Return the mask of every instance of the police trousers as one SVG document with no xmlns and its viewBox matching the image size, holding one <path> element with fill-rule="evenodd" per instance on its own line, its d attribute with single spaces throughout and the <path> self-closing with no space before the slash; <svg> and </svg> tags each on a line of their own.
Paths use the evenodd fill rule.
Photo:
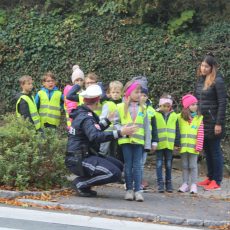
<svg viewBox="0 0 230 230">
<path fill-rule="evenodd" d="M 78 166 L 76 160 L 76 164 L 72 163 L 75 161 L 68 161 L 68 158 L 66 158 L 66 165 L 69 169 L 72 172 L 79 176 L 74 180 L 74 184 L 78 189 L 89 188 L 95 186 L 111 183 L 120 181 L 121 180 L 121 176 L 123 169 L 123 163 L 118 160 L 110 156 L 106 157 L 97 156 L 93 155 L 89 155 L 88 157 L 82 159 L 81 162 L 82 168 L 84 173 L 83 174 L 78 172 L 77 168 Z"/>
</svg>

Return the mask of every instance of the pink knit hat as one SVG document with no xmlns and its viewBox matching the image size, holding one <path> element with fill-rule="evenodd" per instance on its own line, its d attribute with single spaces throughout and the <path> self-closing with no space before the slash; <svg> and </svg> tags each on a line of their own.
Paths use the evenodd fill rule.
<svg viewBox="0 0 230 230">
<path fill-rule="evenodd" d="M 184 108 L 187 108 L 191 105 L 198 102 L 197 98 L 195 97 L 191 94 L 188 94 L 182 97 L 182 104 Z"/>
</svg>

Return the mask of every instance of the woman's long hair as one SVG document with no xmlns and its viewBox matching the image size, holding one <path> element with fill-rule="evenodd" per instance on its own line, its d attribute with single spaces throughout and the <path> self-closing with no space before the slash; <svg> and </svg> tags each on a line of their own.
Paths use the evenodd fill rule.
<svg viewBox="0 0 230 230">
<path fill-rule="evenodd" d="M 125 93 L 127 90 L 131 85 L 132 83 L 133 85 L 134 81 L 128 81 L 124 87 L 124 94 L 123 92 L 124 98 L 124 113 L 125 117 L 127 117 L 128 111 L 129 106 L 131 102 L 131 99 L 129 95 L 126 99 Z M 144 106 L 142 101 L 140 100 L 139 99 L 139 104 L 141 108 L 142 112 L 144 112 Z M 141 85 L 140 85 L 135 89 L 141 89 Z"/>
<path fill-rule="evenodd" d="M 202 89 L 206 90 L 215 83 L 216 76 L 217 70 L 217 63 L 213 55 L 210 53 L 211 54 L 207 54 L 203 59 L 201 63 L 204 62 L 206 62 L 211 68 L 211 73 L 206 76 L 204 86 L 204 88 Z M 201 75 L 201 65 L 200 65 L 197 72 L 197 76 L 200 77 Z"/>
</svg>

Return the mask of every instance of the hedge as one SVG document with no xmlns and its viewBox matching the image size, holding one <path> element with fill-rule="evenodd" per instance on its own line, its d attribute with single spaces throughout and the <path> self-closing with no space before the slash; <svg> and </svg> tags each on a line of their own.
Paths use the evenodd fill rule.
<svg viewBox="0 0 230 230">
<path fill-rule="evenodd" d="M 151 25 L 147 24 L 138 25 L 131 22 L 129 18 L 123 18 L 113 15 L 94 16 L 83 18 L 73 15 L 66 17 L 56 14 L 54 10 L 48 14 L 43 14 L 36 10 L 19 9 L 9 15 L 6 24 L 0 27 L 0 73 L 1 77 L 0 96 L 5 99 L 0 104 L 1 113 L 14 110 L 14 95 L 19 91 L 18 78 L 25 74 L 31 75 L 35 83 L 35 92 L 41 87 L 40 79 L 43 73 L 49 70 L 53 71 L 58 79 L 58 85 L 62 89 L 66 83 L 70 81 L 71 67 L 77 63 L 85 72 L 94 71 L 98 74 L 103 82 L 107 82 L 116 79 L 120 80 L 124 83 L 133 76 L 145 74 L 149 81 L 150 96 L 156 104 L 160 95 L 166 91 L 173 95 L 178 105 L 181 97 L 185 93 L 193 90 L 196 79 L 196 69 L 203 55 L 209 51 L 214 53 L 220 65 L 220 70 L 225 77 L 226 86 L 229 90 L 230 81 L 228 77 L 230 72 L 229 63 L 229 53 L 230 25 L 228 21 L 217 22 L 204 28 L 200 33 L 191 32 L 175 36 L 169 35 L 165 29 L 155 28 Z M 230 126 L 230 117 L 226 124 Z M 230 113 L 228 109 L 228 118 Z M 230 130 L 228 126 L 228 134 Z"/>
</svg>

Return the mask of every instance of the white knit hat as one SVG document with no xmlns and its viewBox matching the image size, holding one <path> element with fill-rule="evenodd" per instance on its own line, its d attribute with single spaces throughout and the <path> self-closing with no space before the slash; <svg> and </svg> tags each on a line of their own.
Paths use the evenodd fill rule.
<svg viewBox="0 0 230 230">
<path fill-rule="evenodd" d="M 74 65 L 72 68 L 73 73 L 72 74 L 71 79 L 73 84 L 75 81 L 75 80 L 80 78 L 84 80 L 84 73 L 83 72 L 78 65 Z"/>
</svg>

